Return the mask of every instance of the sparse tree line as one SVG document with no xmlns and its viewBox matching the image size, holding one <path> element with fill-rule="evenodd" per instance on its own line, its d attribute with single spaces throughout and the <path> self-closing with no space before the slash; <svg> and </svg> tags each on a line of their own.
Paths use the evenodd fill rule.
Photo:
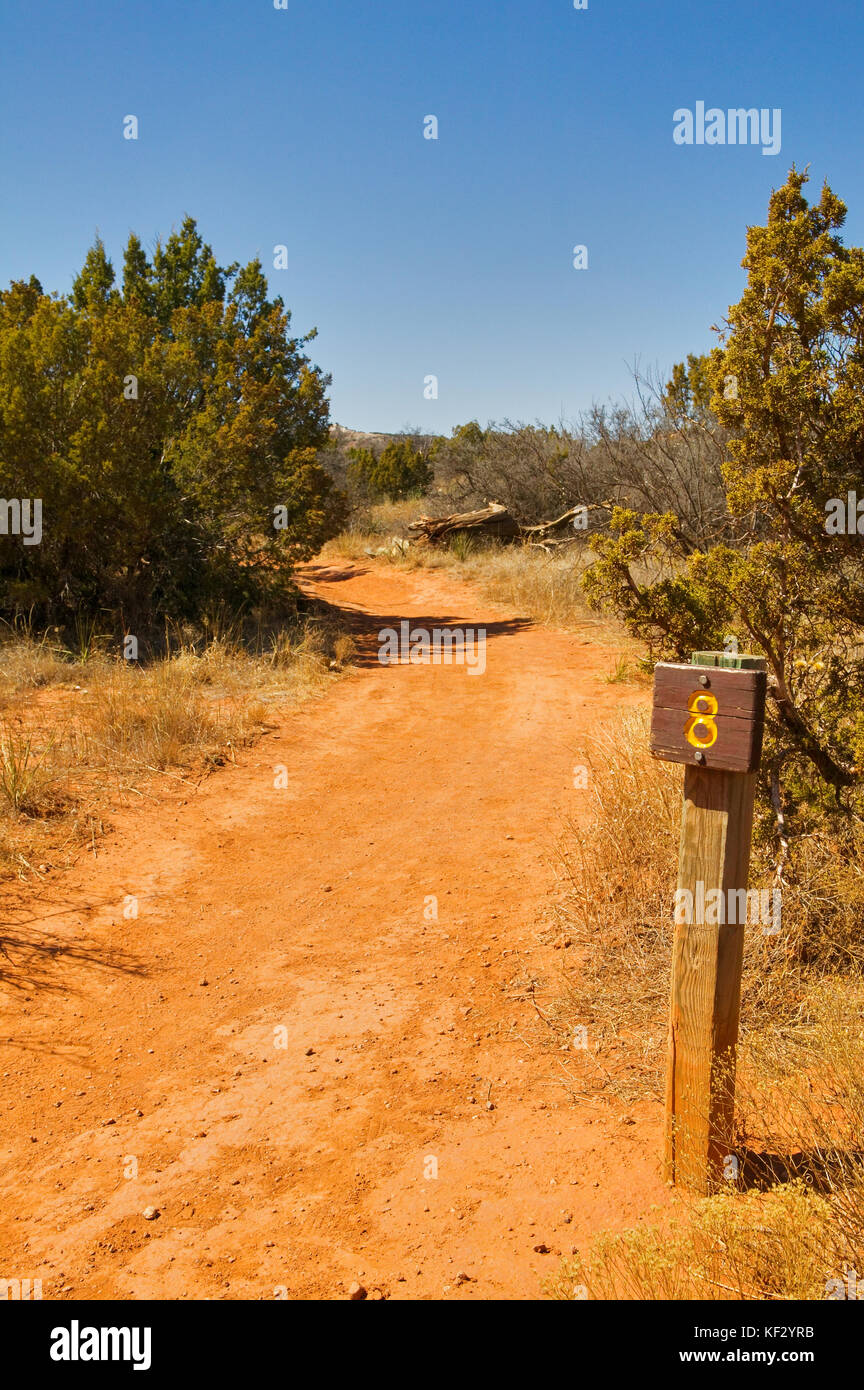
<svg viewBox="0 0 864 1390">
<path fill-rule="evenodd" d="M 638 398 L 636 404 L 594 408 L 575 426 L 514 423 L 507 421 L 482 427 L 476 420 L 454 428 L 450 437 L 423 435 L 419 430 L 392 437 L 387 442 L 359 448 L 335 439 L 323 458 L 356 509 L 380 499 L 420 498 L 443 509 L 464 510 L 499 502 L 526 527 L 544 522 L 578 504 L 605 509 L 608 520 L 615 506 L 627 506 L 644 513 L 676 508 L 684 540 L 692 549 L 724 533 L 727 520 L 721 467 L 727 435 L 707 406 L 711 391 L 705 379 L 706 359 L 691 356 L 687 366 L 678 366 L 668 386 L 637 380 Z"/>
</svg>

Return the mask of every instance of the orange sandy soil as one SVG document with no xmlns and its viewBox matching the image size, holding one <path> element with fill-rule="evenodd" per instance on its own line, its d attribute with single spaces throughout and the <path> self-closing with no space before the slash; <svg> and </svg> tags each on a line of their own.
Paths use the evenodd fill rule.
<svg viewBox="0 0 864 1390">
<path fill-rule="evenodd" d="M 65 874 L 27 895 L 9 889 L 3 917 L 9 955 L 0 956 L 0 1149 L 3 1177 L 0 1277 L 42 1279 L 44 1298 L 345 1298 L 353 1281 L 393 1299 L 534 1299 L 564 1255 L 604 1228 L 633 1224 L 669 1196 L 659 1174 L 662 1106 L 573 1097 L 579 1065 L 537 1013 L 561 992 L 561 961 L 573 952 L 555 948 L 553 849 L 562 814 L 581 815 L 586 795 L 571 786 L 584 734 L 645 693 L 604 682 L 615 654 L 592 639 L 538 628 L 486 603 L 450 573 L 320 561 L 304 568 L 304 587 L 349 613 L 359 646 L 356 668 L 322 697 L 276 713 L 274 731 L 200 785 L 117 814 L 111 835 Z M 471 677 L 462 666 L 381 666 L 375 633 L 406 616 L 427 627 L 462 622 L 487 629 L 487 672 Z M 127 894 L 140 900 L 137 921 L 122 917 Z M 278 765 L 288 768 L 288 789 L 273 788 Z M 430 895 L 438 899 L 438 921 L 423 917 Z"/>
</svg>

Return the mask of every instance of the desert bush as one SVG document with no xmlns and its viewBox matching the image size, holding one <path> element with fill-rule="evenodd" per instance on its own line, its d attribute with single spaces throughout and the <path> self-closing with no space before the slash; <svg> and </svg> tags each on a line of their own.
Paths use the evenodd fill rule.
<svg viewBox="0 0 864 1390">
<path fill-rule="evenodd" d="M 844 795 L 864 779 L 864 552 L 858 532 L 833 529 L 834 499 L 844 499 L 860 485 L 864 414 L 864 249 L 845 246 L 838 234 L 846 209 L 827 186 L 813 206 L 802 195 L 807 176 L 792 169 L 785 185 L 771 195 L 767 224 L 747 230 L 746 291 L 728 315 L 706 369 L 712 389 L 709 408 L 727 435 L 722 470 L 728 521 L 721 539 L 694 548 L 679 506 L 670 504 L 650 513 L 622 507 L 614 512 L 610 534 L 592 538 L 595 561 L 584 578 L 589 602 L 615 611 L 654 654 L 686 660 L 693 649 L 723 649 L 732 637 L 741 648 L 764 654 L 771 680 L 762 794 L 788 809 L 791 831 L 806 831 L 813 819 L 833 809 L 852 815 L 855 801 Z M 649 558 L 658 567 L 654 579 L 641 583 L 632 566 Z"/>
<path fill-rule="evenodd" d="M 179 618 L 197 615 L 220 597 L 235 606 L 277 599 L 290 587 L 290 564 L 313 553 L 340 522 L 340 499 L 316 457 L 327 436 L 327 378 L 307 359 L 305 339 L 289 336 L 290 316 L 280 299 L 269 300 L 260 262 L 220 268 L 189 217 L 149 261 L 134 235 L 127 246 L 122 290 L 100 241 L 92 248 L 69 298 L 47 296 L 33 276 L 0 294 L 0 491 L 4 498 L 40 499 L 43 529 L 39 545 L 8 536 L 0 552 L 0 614 L 28 613 L 36 625 L 87 623 L 113 615 L 138 628 L 157 614 Z"/>
<path fill-rule="evenodd" d="M 490 501 L 502 502 L 522 523 L 539 522 L 560 513 L 581 501 L 595 499 L 583 497 L 585 486 L 585 447 L 583 441 L 567 428 L 525 424 L 506 421 L 483 428 L 475 420 L 453 429 L 450 439 L 438 439 L 432 449 L 441 513 L 478 507 Z"/>
<path fill-rule="evenodd" d="M 450 438 L 435 441 L 433 453 L 441 512 L 480 506 L 491 500 L 503 503 L 524 525 L 552 519 L 578 504 L 590 507 L 590 530 L 604 529 L 616 506 L 650 513 L 675 509 L 684 542 L 692 549 L 726 533 L 726 506 L 721 469 L 726 433 L 704 405 L 704 359 L 691 356 L 687 365 L 679 364 L 666 388 L 644 377 L 636 377 L 637 399 L 635 404 L 592 408 L 576 424 L 548 426 L 507 421 L 482 427 L 476 420 L 455 428 Z"/>
</svg>

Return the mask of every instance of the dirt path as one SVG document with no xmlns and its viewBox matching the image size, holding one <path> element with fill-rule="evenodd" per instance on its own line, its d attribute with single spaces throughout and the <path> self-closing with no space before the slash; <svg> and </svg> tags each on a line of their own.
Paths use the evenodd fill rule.
<svg viewBox="0 0 864 1390">
<path fill-rule="evenodd" d="M 42 1278 L 44 1298 L 344 1297 L 353 1279 L 392 1298 L 537 1298 L 557 1259 L 599 1228 L 633 1222 L 665 1195 L 657 1170 L 661 1107 L 645 1103 L 623 1125 L 621 1106 L 571 1102 L 564 1072 L 571 1059 L 555 1051 L 533 1004 L 556 993 L 562 955 L 542 929 L 557 891 L 549 857 L 562 813 L 579 814 L 584 794 L 571 787 L 583 735 L 635 692 L 603 681 L 614 655 L 577 637 L 537 629 L 489 608 L 448 573 L 348 564 L 307 566 L 306 586 L 353 614 L 360 645 L 359 667 L 319 699 L 283 713 L 278 730 L 192 793 L 118 818 L 116 833 L 14 919 L 11 961 L 0 957 L 0 1147 L 3 1173 L 0 1278 Z M 486 674 L 470 676 L 462 666 L 381 666 L 376 630 L 405 616 L 428 627 L 466 620 L 487 628 Z M 127 897 L 138 899 L 138 920 L 123 920 Z"/>
</svg>

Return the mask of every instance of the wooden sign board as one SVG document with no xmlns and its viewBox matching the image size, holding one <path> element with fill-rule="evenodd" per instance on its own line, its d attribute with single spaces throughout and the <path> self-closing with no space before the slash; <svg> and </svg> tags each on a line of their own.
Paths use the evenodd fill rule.
<svg viewBox="0 0 864 1390">
<path fill-rule="evenodd" d="M 725 669 L 719 666 L 658 663 L 655 667 L 650 752 L 656 758 L 712 770 L 748 773 L 758 769 L 762 748 L 767 677 L 765 669 Z"/>
</svg>

